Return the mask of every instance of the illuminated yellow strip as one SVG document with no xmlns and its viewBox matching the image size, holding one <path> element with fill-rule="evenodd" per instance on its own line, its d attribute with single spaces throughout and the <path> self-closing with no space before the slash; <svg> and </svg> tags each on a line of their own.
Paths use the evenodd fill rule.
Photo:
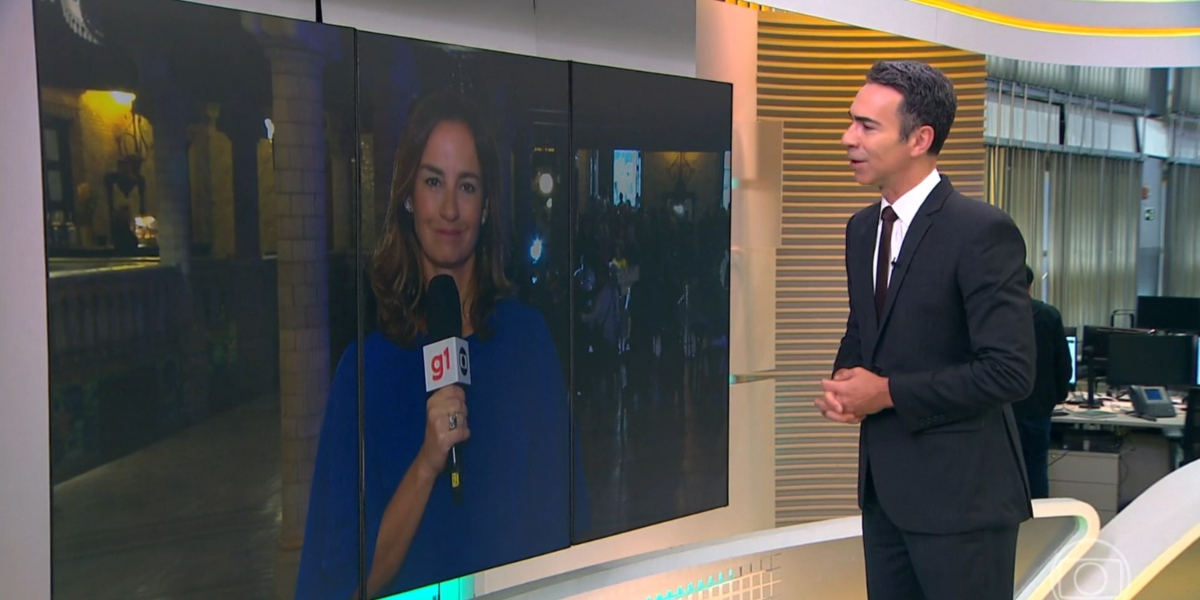
<svg viewBox="0 0 1200 600">
<path fill-rule="evenodd" d="M 1152 28 L 1108 27 L 1051 23 L 1011 16 L 962 4 L 948 0 L 908 0 L 910 1 L 975 19 L 1015 28 L 1057 34 L 1120 37 L 1181 37 L 1200 36 L 1200 27 L 1176 27 Z"/>
<path fill-rule="evenodd" d="M 733 4 L 739 6 L 753 9 L 758 11 L 767 12 L 772 12 L 776 10 L 772 7 L 742 0 L 725 0 L 726 3 Z"/>
</svg>

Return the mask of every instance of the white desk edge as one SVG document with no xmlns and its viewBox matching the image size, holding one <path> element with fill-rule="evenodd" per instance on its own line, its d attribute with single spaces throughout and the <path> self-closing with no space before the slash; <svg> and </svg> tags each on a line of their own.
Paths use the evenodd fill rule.
<svg viewBox="0 0 1200 600">
<path fill-rule="evenodd" d="M 854 538 L 862 536 L 860 516 L 852 516 L 749 533 L 646 553 L 578 569 L 480 596 L 479 600 L 534 599 L 559 599 L 602 590 L 611 586 L 644 578 L 730 559 L 783 550 L 804 545 Z M 1072 535 L 1057 548 L 1049 560 L 1040 565 L 1038 573 L 1025 588 L 1017 591 L 1015 598 L 1021 600 L 1044 600 L 1058 583 L 1057 576 L 1064 575 L 1091 547 L 1099 535 L 1100 523 L 1098 515 L 1092 506 L 1074 499 L 1055 498 L 1034 500 L 1034 518 L 1075 517 L 1076 526 Z"/>
</svg>

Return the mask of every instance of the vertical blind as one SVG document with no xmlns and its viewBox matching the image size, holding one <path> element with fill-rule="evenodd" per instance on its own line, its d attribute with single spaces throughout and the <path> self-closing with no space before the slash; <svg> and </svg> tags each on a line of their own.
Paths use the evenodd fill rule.
<svg viewBox="0 0 1200 600">
<path fill-rule="evenodd" d="M 1135 160 L 1013 147 L 988 146 L 987 198 L 1008 212 L 1025 236 L 1028 257 L 1035 273 L 1046 275 L 1049 293 L 1045 300 L 1059 308 L 1067 326 L 1106 325 L 1112 322 L 1113 311 L 1134 309 L 1136 302 L 1135 271 L 1142 163 Z M 1034 294 L 1040 298 L 1040 286 L 1035 283 Z M 1048 244 L 1042 242 L 1048 231 Z"/>
<path fill-rule="evenodd" d="M 1197 227 L 1200 223 L 1200 166 L 1176 163 L 1168 165 L 1167 179 L 1165 236 L 1164 243 L 1164 294 L 1174 296 L 1200 296 L 1200 237 L 1197 233 Z"/>
</svg>

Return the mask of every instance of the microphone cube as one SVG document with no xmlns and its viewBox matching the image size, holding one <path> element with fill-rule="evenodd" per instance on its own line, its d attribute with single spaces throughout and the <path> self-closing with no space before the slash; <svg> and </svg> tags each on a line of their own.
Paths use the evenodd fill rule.
<svg viewBox="0 0 1200 600">
<path fill-rule="evenodd" d="M 431 392 L 453 384 L 471 385 L 468 343 L 463 339 L 456 337 L 451 337 L 427 345 L 423 348 L 426 391 Z"/>
</svg>

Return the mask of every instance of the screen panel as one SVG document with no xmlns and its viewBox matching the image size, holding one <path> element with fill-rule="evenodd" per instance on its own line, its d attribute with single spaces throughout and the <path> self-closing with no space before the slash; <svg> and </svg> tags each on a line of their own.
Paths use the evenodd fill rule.
<svg viewBox="0 0 1200 600">
<path fill-rule="evenodd" d="M 572 63 L 572 143 L 577 184 L 573 219 L 573 416 L 583 451 L 581 474 L 591 511 L 588 526 L 574 531 L 574 542 L 591 540 L 726 505 L 728 498 L 728 348 L 730 211 L 725 199 L 725 168 L 731 133 L 731 87 L 725 84 Z"/>
<path fill-rule="evenodd" d="M 1151 386 L 1189 385 L 1195 380 L 1194 368 L 1196 348 L 1196 337 L 1188 335 L 1145 335 L 1115 334 L 1108 338 L 1108 357 L 1107 380 L 1110 385 L 1125 385 L 1129 384 Z"/>
<path fill-rule="evenodd" d="M 133 597 L 291 597 L 300 554 L 312 468 L 330 374 L 340 354 L 330 348 L 355 338 L 356 247 L 352 220 L 357 180 L 349 176 L 354 162 L 353 50 L 351 30 L 167 0 L 96 0 L 87 2 L 35 2 L 46 208 L 51 384 L 53 503 L 52 572 L 55 598 Z"/>
<path fill-rule="evenodd" d="M 364 283 L 369 294 L 363 355 L 366 547 L 369 597 L 378 597 L 419 588 L 567 547 L 570 542 L 570 438 L 567 370 L 569 355 L 569 258 L 567 141 L 567 63 L 359 32 Z M 423 346 L 432 343 L 428 281 L 440 273 L 455 279 L 470 363 L 470 383 L 455 401 L 448 388 L 427 394 Z M 310 523 L 310 534 L 323 531 L 322 550 L 301 570 L 301 580 L 314 582 L 313 597 L 340 597 L 354 591 L 355 561 L 335 552 L 357 533 L 357 522 L 332 496 Z M 461 485 L 457 493 L 446 470 L 450 419 L 470 437 L 455 446 Z M 355 465 L 318 457 L 317 472 L 337 473 Z M 352 418 L 353 403 L 342 402 L 343 411 L 325 416 L 331 422 Z M 403 506 L 417 508 L 417 519 L 404 521 Z M 339 557 L 336 563 L 320 560 L 321 555 Z"/>
<path fill-rule="evenodd" d="M 1200 298 L 1190 297 L 1138 296 L 1137 303 L 1136 322 L 1138 327 L 1146 329 L 1159 329 L 1171 331 L 1200 332 Z"/>
<path fill-rule="evenodd" d="M 1069 384 L 1073 386 L 1076 384 L 1077 374 L 1077 337 L 1074 335 L 1069 335 L 1066 337 L 1071 363 L 1071 372 Z"/>
<path fill-rule="evenodd" d="M 728 503 L 729 85 L 579 65 L 573 87 L 568 63 L 385 36 L 169 0 L 93 0 L 73 12 L 54 2 L 36 2 L 50 323 L 55 592 L 66 599 L 105 589 L 119 596 L 220 594 L 235 597 L 351 597 L 364 586 L 371 598 L 402 592 L 470 595 L 471 573 Z M 423 455 L 427 427 L 450 422 L 450 414 L 431 413 L 419 358 L 429 328 L 420 309 L 422 294 L 406 295 L 405 278 L 444 272 L 460 282 L 473 375 L 459 416 L 471 439 L 458 444 L 463 494 L 449 492 L 445 473 L 434 476 L 408 556 L 391 571 L 377 569 L 390 548 L 386 514 Z M 464 167 L 462 150 L 469 145 L 476 161 Z M 357 477 L 361 443 L 366 479 Z"/>
</svg>

